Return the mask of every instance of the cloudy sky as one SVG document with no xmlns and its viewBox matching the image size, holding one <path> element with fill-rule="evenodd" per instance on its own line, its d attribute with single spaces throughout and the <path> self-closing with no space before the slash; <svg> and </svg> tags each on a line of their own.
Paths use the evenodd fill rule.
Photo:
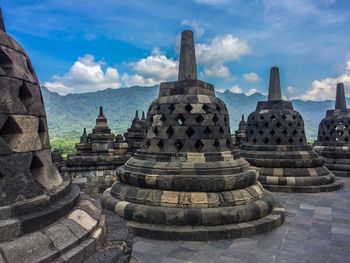
<svg viewBox="0 0 350 263">
<path fill-rule="evenodd" d="M 289 98 L 298 98 L 316 100 L 333 99 L 335 86 L 338 81 L 344 82 L 350 98 L 350 1 L 346 0 L 180 0 L 173 1 L 157 0 L 101 0 L 97 1 L 81 0 L 1 0 L 1 5 L 8 32 L 12 35 L 25 47 L 31 58 L 42 84 L 61 94 L 87 92 L 109 88 L 121 88 L 136 85 L 152 85 L 176 79 L 178 62 L 179 37 L 181 30 L 189 28 L 195 32 L 197 57 L 200 78 L 213 83 L 219 92 L 229 89 L 233 92 L 251 94 L 257 91 L 267 93 L 270 66 L 279 66 L 281 74 L 284 95 Z"/>
</svg>

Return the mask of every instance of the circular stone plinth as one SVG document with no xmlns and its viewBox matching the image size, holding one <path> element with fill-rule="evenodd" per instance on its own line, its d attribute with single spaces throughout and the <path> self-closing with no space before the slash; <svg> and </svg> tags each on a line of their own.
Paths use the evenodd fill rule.
<svg viewBox="0 0 350 263">
<path fill-rule="evenodd" d="M 263 187 L 267 190 L 271 191 L 272 192 L 281 192 L 302 193 L 311 193 L 328 192 L 335 191 L 340 189 L 343 187 L 343 183 L 339 180 L 336 179 L 333 183 L 324 185 L 308 186 L 299 186 L 279 185 L 267 185 L 263 184 Z"/>
<path fill-rule="evenodd" d="M 262 218 L 255 220 L 243 223 L 214 226 L 170 226 L 146 224 L 129 221 L 128 225 L 133 229 L 135 235 L 154 239 L 167 240 L 178 240 L 201 241 L 227 239 L 241 238 L 257 234 L 265 233 L 279 227 L 285 221 L 284 208 L 276 202 L 275 206 L 270 214 Z"/>
<path fill-rule="evenodd" d="M 128 221 L 128 225 L 133 229 L 135 235 L 156 239 L 165 240 L 185 240 L 200 241 L 224 239 L 240 238 L 256 234 L 263 233 L 273 230 L 283 224 L 285 218 L 284 209 L 280 204 L 274 202 L 273 208 L 269 214 L 258 219 L 244 222 L 229 224 L 215 225 L 211 226 L 205 225 L 166 225 L 143 223 L 132 221 Z M 119 205 L 118 207 L 119 200 L 113 197 L 110 193 L 110 189 L 107 189 L 103 195 L 103 206 L 109 210 L 115 211 L 118 215 Z M 266 199 L 272 199 L 272 195 L 270 193 L 266 193 Z M 246 209 L 245 205 L 241 205 L 243 210 L 244 210 L 248 213 L 253 212 Z M 157 207 L 159 208 L 166 209 L 165 207 Z M 236 209 L 240 207 L 236 205 Z"/>
</svg>

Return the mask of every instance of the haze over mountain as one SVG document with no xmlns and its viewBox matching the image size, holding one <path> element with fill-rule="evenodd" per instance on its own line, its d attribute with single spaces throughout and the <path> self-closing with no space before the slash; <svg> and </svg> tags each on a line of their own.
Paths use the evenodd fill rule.
<svg viewBox="0 0 350 263">
<path fill-rule="evenodd" d="M 143 110 L 146 114 L 149 104 L 158 96 L 159 86 L 145 87 L 135 86 L 130 88 L 110 89 L 88 93 L 78 94 L 70 94 L 63 96 L 50 91 L 46 88 L 42 86 L 42 91 L 48 117 L 48 123 L 51 137 L 74 137 L 78 138 L 81 134 L 84 127 L 90 131 L 94 126 L 98 111 L 99 106 L 103 106 L 110 127 L 114 133 L 124 133 L 130 125 L 136 110 L 139 110 L 140 117 Z M 249 96 L 243 94 L 233 93 L 227 90 L 225 93 L 216 92 L 217 96 L 225 101 L 229 111 L 231 130 L 232 134 L 236 129 L 243 113 L 246 117 L 255 109 L 257 101 L 266 100 L 266 96 L 256 93 Z M 308 139 L 314 139 L 317 135 L 317 131 L 319 122 L 325 115 L 327 109 L 334 108 L 334 101 L 329 100 L 323 101 L 311 101 L 293 100 L 294 108 L 301 113 L 304 119 L 306 128 L 306 132 Z"/>
</svg>

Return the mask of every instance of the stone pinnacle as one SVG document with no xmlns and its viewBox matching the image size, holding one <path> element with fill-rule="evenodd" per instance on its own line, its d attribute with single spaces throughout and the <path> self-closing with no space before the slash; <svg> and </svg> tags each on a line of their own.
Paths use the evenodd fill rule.
<svg viewBox="0 0 350 263">
<path fill-rule="evenodd" d="M 241 121 L 244 121 L 244 114 L 242 114 Z"/>
<path fill-rule="evenodd" d="M 99 117 L 103 117 L 104 115 L 103 111 L 103 107 L 101 106 L 100 105 L 99 113 Z"/>
<path fill-rule="evenodd" d="M 338 83 L 337 85 L 336 96 L 335 109 L 346 110 L 347 108 L 345 94 L 344 88 L 344 84 L 342 83 Z"/>
<path fill-rule="evenodd" d="M 281 100 L 282 100 L 281 93 L 280 79 L 279 72 L 279 68 L 277 67 L 272 67 L 271 70 L 270 75 L 269 92 L 268 97 L 268 101 Z"/>
<path fill-rule="evenodd" d="M 142 120 L 145 120 L 145 114 L 143 110 L 142 113 Z"/>
<path fill-rule="evenodd" d="M 186 30 L 182 32 L 181 37 L 180 59 L 178 76 L 178 80 L 180 81 L 184 80 L 197 79 L 196 57 L 195 54 L 194 36 L 192 31 L 190 30 Z"/>
<path fill-rule="evenodd" d="M 3 19 L 2 10 L 0 6 L 0 30 L 1 30 L 5 32 L 6 32 L 5 24 L 4 23 Z"/>
<path fill-rule="evenodd" d="M 136 110 L 134 119 L 138 119 L 137 120 L 139 119 L 138 110 Z"/>
</svg>

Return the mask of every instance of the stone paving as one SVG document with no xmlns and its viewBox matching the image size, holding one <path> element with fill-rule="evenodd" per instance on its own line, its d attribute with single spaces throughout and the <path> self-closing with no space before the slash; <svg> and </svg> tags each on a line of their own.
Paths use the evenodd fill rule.
<svg viewBox="0 0 350 263">
<path fill-rule="evenodd" d="M 134 237 L 133 255 L 138 258 L 140 262 L 149 263 L 165 262 L 169 263 L 192 262 L 214 262 L 218 263 L 245 262 L 316 262 L 320 263 L 327 262 L 350 262 L 350 178 L 343 178 L 344 188 L 335 192 L 311 194 L 285 193 L 273 193 L 276 198 L 287 209 L 286 221 L 280 228 L 269 233 L 236 240 L 223 240 L 206 242 L 172 241 L 163 241 Z"/>
</svg>

